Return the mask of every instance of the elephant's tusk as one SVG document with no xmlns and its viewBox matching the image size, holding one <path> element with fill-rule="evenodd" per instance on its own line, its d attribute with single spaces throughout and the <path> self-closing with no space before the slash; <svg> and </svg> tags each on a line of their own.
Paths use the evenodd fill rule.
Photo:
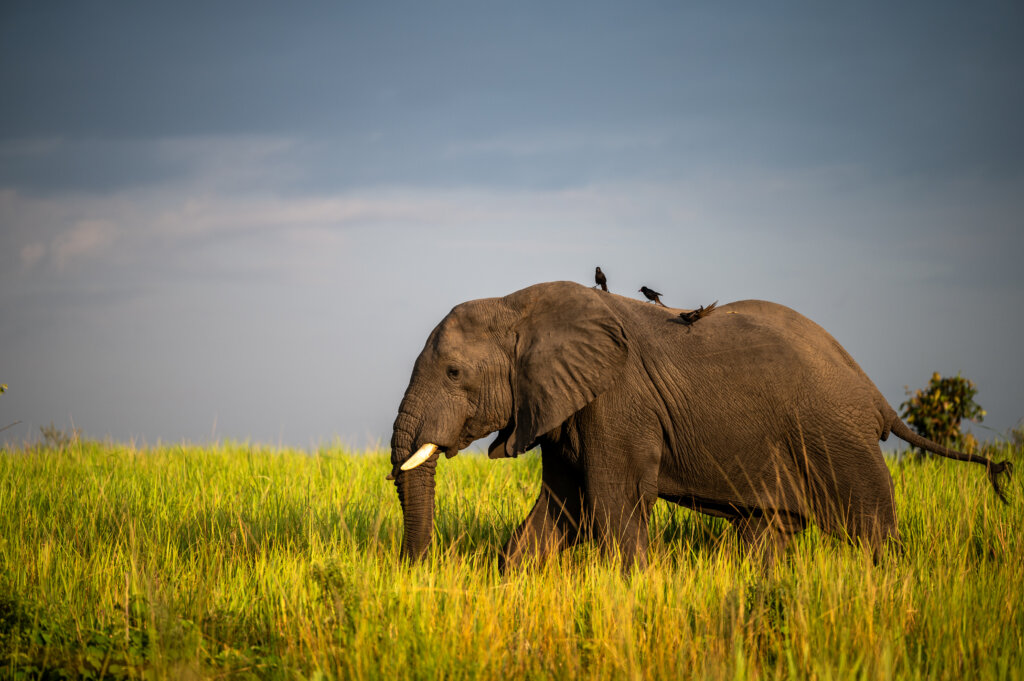
<svg viewBox="0 0 1024 681">
<path fill-rule="evenodd" d="M 428 443 L 422 446 L 400 466 L 401 470 L 406 471 L 413 469 L 417 467 L 429 459 L 438 448 L 436 444 Z"/>
</svg>

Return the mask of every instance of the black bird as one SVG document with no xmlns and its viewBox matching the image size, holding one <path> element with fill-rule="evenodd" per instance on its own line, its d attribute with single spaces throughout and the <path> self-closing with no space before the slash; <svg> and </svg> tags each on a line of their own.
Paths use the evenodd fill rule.
<svg viewBox="0 0 1024 681">
<path fill-rule="evenodd" d="M 595 271 L 595 281 L 598 286 L 604 291 L 608 291 L 607 283 L 607 279 L 605 275 L 601 269 L 599 265 Z"/>
<path fill-rule="evenodd" d="M 700 308 L 687 312 L 681 312 L 678 316 L 686 326 L 691 325 L 703 317 L 714 311 L 717 305 L 717 300 L 706 307 L 702 305 Z"/>
<path fill-rule="evenodd" d="M 639 291 L 639 292 L 643 293 L 646 298 L 650 301 L 654 302 L 659 305 L 666 307 L 660 300 L 659 296 L 662 294 L 653 290 L 643 285 Z"/>
</svg>

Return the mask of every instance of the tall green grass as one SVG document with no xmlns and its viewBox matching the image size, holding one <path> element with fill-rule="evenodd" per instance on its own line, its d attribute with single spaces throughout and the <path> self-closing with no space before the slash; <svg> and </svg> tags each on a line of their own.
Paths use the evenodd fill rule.
<svg viewBox="0 0 1024 681">
<path fill-rule="evenodd" d="M 1024 503 L 1017 478 L 1009 487 L 1012 505 L 999 504 L 980 467 L 946 460 L 891 462 L 905 552 L 891 552 L 876 566 L 865 553 L 809 529 L 794 543 L 785 560 L 766 576 L 741 557 L 735 533 L 724 523 L 660 502 L 653 517 L 648 570 L 624 580 L 619 567 L 585 545 L 543 565 L 502 577 L 496 572 L 497 549 L 528 511 L 541 482 L 537 456 L 492 462 L 479 455 L 462 455 L 439 465 L 435 541 L 428 561 L 410 568 L 399 563 L 401 516 L 385 453 L 326 448 L 312 453 L 247 445 L 135 447 L 77 441 L 66 448 L 0 450 L 0 678 L 433 678 L 964 679 L 1024 679 Z M 1024 470 L 1022 451 L 1003 447 L 995 457 L 1011 457 Z"/>
</svg>

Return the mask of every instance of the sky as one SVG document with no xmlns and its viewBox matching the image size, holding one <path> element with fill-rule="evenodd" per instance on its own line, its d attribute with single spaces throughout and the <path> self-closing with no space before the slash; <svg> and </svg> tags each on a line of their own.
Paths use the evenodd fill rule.
<svg viewBox="0 0 1024 681">
<path fill-rule="evenodd" d="M 993 438 L 1024 418 L 1024 78 L 1024 8 L 1018 3 L 514 3 L 48 3 L 4 1 L 0 10 L 0 381 L 9 387 L 0 399 L 1 440 L 12 443 L 38 440 L 42 425 L 81 429 L 87 437 L 142 443 L 238 440 L 309 448 L 338 441 L 355 448 L 386 443 L 415 359 L 432 327 L 456 304 L 556 279 L 591 284 L 595 264 L 603 267 L 612 291 L 640 298 L 639 285 L 650 285 L 676 308 L 757 297 L 789 305 L 822 325 L 852 354 L 895 408 L 935 372 L 973 379 L 988 417 L 973 432 Z"/>
</svg>

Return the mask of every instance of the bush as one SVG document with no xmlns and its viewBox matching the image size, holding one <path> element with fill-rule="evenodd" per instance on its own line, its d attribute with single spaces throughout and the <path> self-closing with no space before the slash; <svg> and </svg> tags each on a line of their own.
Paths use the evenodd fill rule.
<svg viewBox="0 0 1024 681">
<path fill-rule="evenodd" d="M 73 444 L 81 440 L 81 429 L 74 428 L 69 433 L 55 426 L 52 420 L 50 426 L 40 426 L 40 431 L 42 438 L 41 444 L 48 449 L 61 450 L 66 449 Z"/>
<path fill-rule="evenodd" d="M 1009 440 L 1012 446 L 1019 448 L 1024 446 L 1024 417 L 1017 424 L 1016 426 L 1009 431 Z"/>
<path fill-rule="evenodd" d="M 937 372 L 932 375 L 928 388 L 913 393 L 905 386 L 909 398 L 900 405 L 902 418 L 919 434 L 932 440 L 960 450 L 971 452 L 977 448 L 977 442 L 973 436 L 961 432 L 961 423 L 963 419 L 981 423 L 986 413 L 974 400 L 977 390 L 973 382 L 958 375 L 954 377 L 943 377 Z"/>
</svg>

